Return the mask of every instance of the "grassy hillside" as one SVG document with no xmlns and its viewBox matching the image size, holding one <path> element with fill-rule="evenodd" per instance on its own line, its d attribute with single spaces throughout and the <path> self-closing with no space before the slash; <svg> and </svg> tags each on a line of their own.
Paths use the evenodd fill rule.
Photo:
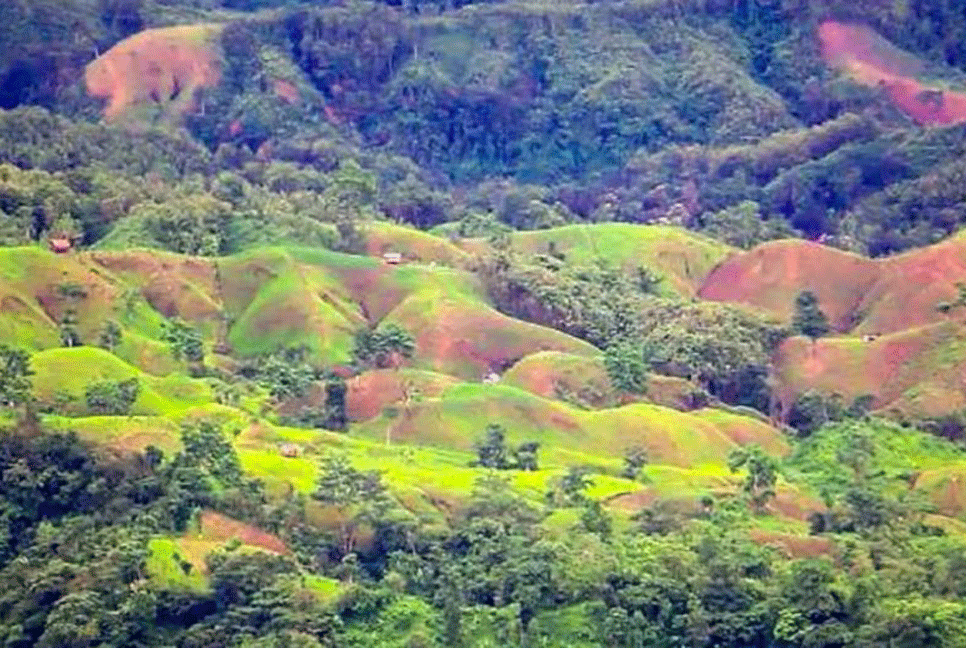
<svg viewBox="0 0 966 648">
<path fill-rule="evenodd" d="M 966 237 L 966 19 L 957 3 L 798 1 L 387 0 L 307 3 L 284 0 L 20 0 L 0 6 L 0 208 L 0 646 L 269 648 L 509 648 L 893 646 L 961 646 L 966 630 Z M 796 298 L 812 291 L 832 330 L 797 337 Z"/>
</svg>

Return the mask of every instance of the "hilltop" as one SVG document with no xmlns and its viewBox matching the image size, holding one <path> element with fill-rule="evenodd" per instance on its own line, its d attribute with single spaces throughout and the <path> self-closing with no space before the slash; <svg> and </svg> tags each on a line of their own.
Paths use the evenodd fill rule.
<svg viewBox="0 0 966 648">
<path fill-rule="evenodd" d="M 959 646 L 966 633 L 966 318 L 966 19 L 955 3 L 758 0 L 322 0 L 20 0 L 0 5 L 0 639 L 4 646 L 294 648 L 666 647 L 743 648 Z"/>
</svg>

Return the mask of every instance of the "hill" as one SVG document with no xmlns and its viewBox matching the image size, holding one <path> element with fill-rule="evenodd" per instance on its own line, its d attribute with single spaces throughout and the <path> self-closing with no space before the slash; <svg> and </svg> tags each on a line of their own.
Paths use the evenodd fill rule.
<svg viewBox="0 0 966 648">
<path fill-rule="evenodd" d="M 945 302 L 954 302 L 958 296 L 957 284 L 966 280 L 966 267 L 963 258 L 966 242 L 958 236 L 929 247 L 886 258 L 870 259 L 813 243 L 790 240 L 764 244 L 750 251 L 732 256 L 709 274 L 697 294 L 704 299 L 748 304 L 771 312 L 787 320 L 791 318 L 795 297 L 803 290 L 812 291 L 837 330 L 862 335 L 879 335 L 957 319 L 956 310 L 945 313 L 936 307 Z"/>
<path fill-rule="evenodd" d="M 625 646 L 716 648 L 962 646 L 966 631 L 966 237 L 966 19 L 960 2 L 588 0 L 18 0 L 0 4 L 0 644 L 6 647 L 195 648 L 605 648 Z M 796 298 L 812 291 L 832 328 L 815 339 L 792 335 Z"/>
</svg>

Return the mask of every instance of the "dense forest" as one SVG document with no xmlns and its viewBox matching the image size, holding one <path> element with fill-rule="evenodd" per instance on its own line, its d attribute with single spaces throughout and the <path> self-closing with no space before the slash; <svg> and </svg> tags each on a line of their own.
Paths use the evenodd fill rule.
<svg viewBox="0 0 966 648">
<path fill-rule="evenodd" d="M 966 293 L 966 22 L 966 7 L 953 0 L 152 0 L 11 0 L 0 5 L 0 644 L 7 647 L 521 648 L 966 648 Z"/>
</svg>

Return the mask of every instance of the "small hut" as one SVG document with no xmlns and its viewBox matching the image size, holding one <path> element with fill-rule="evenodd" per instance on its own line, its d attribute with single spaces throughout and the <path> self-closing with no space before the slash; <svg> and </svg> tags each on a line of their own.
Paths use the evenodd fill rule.
<svg viewBox="0 0 966 648">
<path fill-rule="evenodd" d="M 73 241 L 67 237 L 53 237 L 48 239 L 48 246 L 51 251 L 57 254 L 63 254 L 69 252 L 73 247 Z"/>
<path fill-rule="evenodd" d="M 292 444 L 282 444 L 280 447 L 280 453 L 283 457 L 290 458 L 296 458 L 300 456 L 300 449 L 298 445 Z"/>
</svg>

